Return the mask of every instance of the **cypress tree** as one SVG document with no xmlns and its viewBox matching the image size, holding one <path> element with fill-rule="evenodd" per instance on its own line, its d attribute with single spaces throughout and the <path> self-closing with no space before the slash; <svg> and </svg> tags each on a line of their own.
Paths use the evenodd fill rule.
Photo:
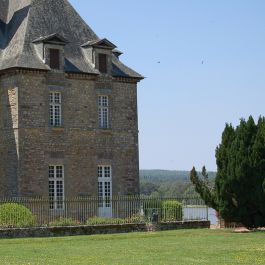
<svg viewBox="0 0 265 265">
<path fill-rule="evenodd" d="M 230 124 L 227 124 L 222 135 L 222 141 L 216 150 L 217 174 L 214 189 L 209 193 L 209 186 L 206 179 L 200 179 L 197 174 L 195 168 L 191 172 L 191 179 L 199 193 L 208 205 L 216 209 L 224 219 L 228 221 L 241 223 L 250 228 L 265 226 L 265 119 L 261 117 L 256 125 L 252 117 L 249 117 L 248 121 L 241 119 L 239 126 L 235 128 Z"/>
</svg>

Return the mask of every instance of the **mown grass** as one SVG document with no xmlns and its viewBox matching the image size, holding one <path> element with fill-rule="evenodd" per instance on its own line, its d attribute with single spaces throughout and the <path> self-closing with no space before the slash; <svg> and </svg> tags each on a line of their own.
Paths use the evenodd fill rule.
<svg viewBox="0 0 265 265">
<path fill-rule="evenodd" d="M 265 264 L 265 232 L 259 232 L 244 234 L 236 234 L 228 230 L 181 230 L 177 231 L 148 233 L 137 233 L 112 235 L 83 236 L 58 238 L 24 239 L 0 240 L 0 265 L 59 265 L 91 264 L 96 265 L 131 265 L 136 264 L 145 265 L 180 265 L 184 264 L 191 265 L 195 264 L 212 265 L 224 264 L 228 265 L 235 264 Z"/>
</svg>

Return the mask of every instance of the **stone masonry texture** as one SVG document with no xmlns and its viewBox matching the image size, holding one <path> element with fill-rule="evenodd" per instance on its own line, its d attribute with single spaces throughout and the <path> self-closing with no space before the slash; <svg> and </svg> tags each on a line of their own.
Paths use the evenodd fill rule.
<svg viewBox="0 0 265 265">
<path fill-rule="evenodd" d="M 134 195 L 139 193 L 138 125 L 137 108 L 137 84 L 143 77 L 120 61 L 121 52 L 117 52 L 115 44 L 104 38 L 100 39 L 78 14 L 67 0 L 0 0 L 0 197 L 49 197 L 49 166 L 63 165 L 64 171 L 64 197 L 69 198 L 81 196 L 98 196 L 98 166 L 111 166 L 112 176 L 112 195 Z M 62 99 L 62 124 L 59 128 L 50 126 L 50 92 L 60 92 Z M 98 96 L 108 96 L 109 102 L 109 129 L 99 129 Z M 104 53 L 106 71 L 101 69 L 99 59 Z M 54 67 L 53 61 L 58 62 L 58 66 Z"/>
<path fill-rule="evenodd" d="M 0 152 L 1 156 L 0 169 L 0 195 L 5 196 L 37 196 L 48 197 L 48 171 L 49 165 L 64 165 L 65 173 L 65 197 L 86 196 L 97 196 L 97 165 L 111 165 L 113 178 L 113 195 L 127 195 L 139 193 L 138 142 L 137 107 L 137 92 L 136 84 L 113 81 L 100 80 L 99 76 L 95 81 L 84 78 L 69 78 L 63 73 L 42 73 L 20 72 L 0 76 L 1 124 Z M 49 91 L 60 91 L 62 96 L 62 126 L 58 128 L 49 127 Z M 98 129 L 98 95 L 108 95 L 110 103 L 110 129 Z"/>
</svg>

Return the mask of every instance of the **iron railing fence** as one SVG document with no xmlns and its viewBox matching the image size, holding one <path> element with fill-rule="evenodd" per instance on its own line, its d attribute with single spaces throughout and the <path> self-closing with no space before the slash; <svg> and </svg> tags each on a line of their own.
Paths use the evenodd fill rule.
<svg viewBox="0 0 265 265">
<path fill-rule="evenodd" d="M 81 197 L 69 199 L 52 200 L 45 198 L 0 198 L 0 227 L 16 227 L 39 226 L 58 226 L 81 225 L 114 224 L 160 222 L 179 221 L 202 220 L 208 220 L 208 209 L 203 200 L 198 197 L 186 197 L 182 196 L 162 198 L 141 196 L 114 196 L 109 198 L 91 197 Z"/>
</svg>

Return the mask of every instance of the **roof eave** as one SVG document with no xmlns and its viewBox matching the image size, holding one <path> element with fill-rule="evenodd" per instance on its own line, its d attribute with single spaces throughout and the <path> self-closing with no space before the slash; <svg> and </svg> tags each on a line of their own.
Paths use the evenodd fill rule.
<svg viewBox="0 0 265 265">
<path fill-rule="evenodd" d="M 123 76 L 113 75 L 113 79 L 114 78 L 122 80 L 130 80 L 137 83 L 143 80 L 144 79 L 146 78 L 144 77 L 139 77 L 127 76 Z"/>
<path fill-rule="evenodd" d="M 26 67 L 15 66 L 13 67 L 6 68 L 4 69 L 0 69 L 0 75 L 2 75 L 8 72 L 17 71 L 30 71 L 37 72 L 35 71 L 42 72 L 48 72 L 51 70 L 47 69 L 32 68 Z"/>
</svg>

